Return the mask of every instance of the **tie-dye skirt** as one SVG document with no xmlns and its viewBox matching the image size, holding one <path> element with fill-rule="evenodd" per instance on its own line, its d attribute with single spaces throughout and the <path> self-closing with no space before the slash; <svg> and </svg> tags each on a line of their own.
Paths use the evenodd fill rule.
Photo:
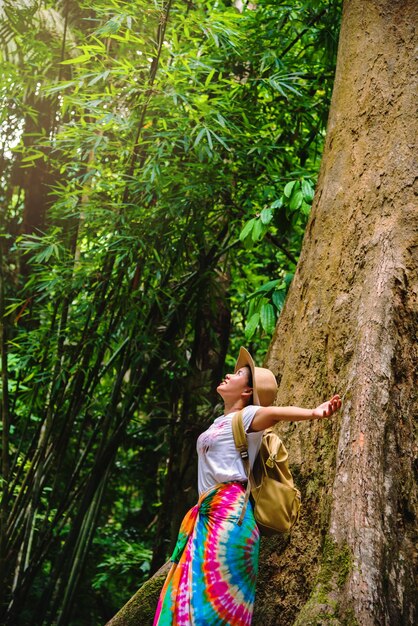
<svg viewBox="0 0 418 626">
<path fill-rule="evenodd" d="M 203 495 L 197 504 L 186 515 L 181 526 L 176 546 L 171 559 L 173 563 L 160 595 L 153 626 L 247 626 L 251 624 L 255 595 L 256 579 L 258 567 L 259 532 L 249 503 L 242 525 L 237 524 L 243 504 L 245 489 L 240 483 L 224 483 Z"/>
</svg>

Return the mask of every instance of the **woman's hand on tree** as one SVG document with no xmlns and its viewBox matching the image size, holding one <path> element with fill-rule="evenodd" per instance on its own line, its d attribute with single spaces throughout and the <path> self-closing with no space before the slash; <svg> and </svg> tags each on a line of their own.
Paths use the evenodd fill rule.
<svg viewBox="0 0 418 626">
<path fill-rule="evenodd" d="M 317 407 L 312 411 L 312 416 L 315 418 L 324 418 L 331 417 L 341 406 L 341 401 L 340 396 L 336 393 L 330 400 L 323 403 Z"/>
</svg>

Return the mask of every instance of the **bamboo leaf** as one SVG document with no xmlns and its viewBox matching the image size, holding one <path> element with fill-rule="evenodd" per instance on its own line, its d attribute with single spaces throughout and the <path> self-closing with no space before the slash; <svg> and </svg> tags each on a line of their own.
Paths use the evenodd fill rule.
<svg viewBox="0 0 418 626">
<path fill-rule="evenodd" d="M 80 64 L 84 63 L 89 60 L 90 60 L 91 56 L 90 54 L 86 53 L 82 54 L 77 57 L 65 60 L 60 62 L 61 65 L 65 65 Z"/>
<path fill-rule="evenodd" d="M 280 279 L 274 279 L 276 280 L 272 280 L 266 283 L 259 288 L 256 293 L 261 293 L 268 292 L 272 289 L 277 286 L 280 281 Z"/>
<path fill-rule="evenodd" d="M 213 144 L 211 136 L 211 132 L 207 127 L 206 129 L 206 133 L 208 144 L 211 150 L 213 149 Z"/>
<path fill-rule="evenodd" d="M 209 73 L 204 83 L 205 87 L 208 87 L 215 73 L 215 69 L 212 69 Z"/>
<path fill-rule="evenodd" d="M 45 153 L 40 151 L 33 151 L 30 155 L 21 159 L 21 163 L 27 163 L 41 158 L 45 159 L 46 157 Z"/>
<path fill-rule="evenodd" d="M 203 127 L 199 132 L 196 138 L 194 143 L 194 147 L 197 147 L 206 132 L 206 128 Z"/>
</svg>

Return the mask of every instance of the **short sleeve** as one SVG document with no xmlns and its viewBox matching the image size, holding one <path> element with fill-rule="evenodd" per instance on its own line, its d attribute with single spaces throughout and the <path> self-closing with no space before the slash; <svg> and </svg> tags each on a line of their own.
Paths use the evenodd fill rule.
<svg viewBox="0 0 418 626">
<path fill-rule="evenodd" d="M 248 431 L 252 423 L 254 417 L 257 411 L 260 407 L 256 405 L 247 405 L 243 410 L 243 418 L 244 428 L 246 432 Z"/>
</svg>

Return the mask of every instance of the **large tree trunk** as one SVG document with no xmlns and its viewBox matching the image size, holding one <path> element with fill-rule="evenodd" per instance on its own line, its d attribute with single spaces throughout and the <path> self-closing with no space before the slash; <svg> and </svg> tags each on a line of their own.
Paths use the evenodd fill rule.
<svg viewBox="0 0 418 626">
<path fill-rule="evenodd" d="M 413 379 L 416 323 L 417 267 L 413 255 L 417 242 L 417 216 L 413 208 L 412 138 L 415 124 L 413 91 L 413 27 L 418 18 L 416 0 L 346 0 L 344 7 L 335 84 L 320 178 L 298 268 L 266 362 L 279 377 L 278 404 L 315 405 L 337 391 L 344 399 L 341 414 L 329 421 L 291 424 L 280 428 L 294 463 L 294 475 L 303 495 L 303 514 L 290 542 L 280 538 L 263 542 L 254 626 L 380 625 L 414 625 L 413 539 L 417 497 L 413 481 L 412 418 L 417 401 Z M 152 623 L 150 608 L 158 594 L 146 587 L 135 596 L 135 611 L 122 610 L 111 624 L 127 626 Z"/>
<path fill-rule="evenodd" d="M 417 279 L 416 273 L 417 213 L 413 204 L 413 172 L 412 139 L 416 130 L 413 81 L 414 26 L 418 18 L 416 1 L 372 0 L 348 0 L 344 6 L 335 84 L 317 193 L 298 268 L 266 362 L 279 378 L 278 404 L 315 405 L 336 391 L 344 398 L 341 415 L 331 421 L 290 425 L 282 429 L 304 496 L 304 513 L 299 527 L 281 559 L 271 542 L 264 545 L 255 623 L 263 626 L 295 623 L 299 626 L 323 624 L 399 625 L 414 624 L 416 586 L 413 580 L 413 539 L 417 497 L 413 481 L 413 443 L 412 420 L 417 399 L 414 382 Z"/>
</svg>

